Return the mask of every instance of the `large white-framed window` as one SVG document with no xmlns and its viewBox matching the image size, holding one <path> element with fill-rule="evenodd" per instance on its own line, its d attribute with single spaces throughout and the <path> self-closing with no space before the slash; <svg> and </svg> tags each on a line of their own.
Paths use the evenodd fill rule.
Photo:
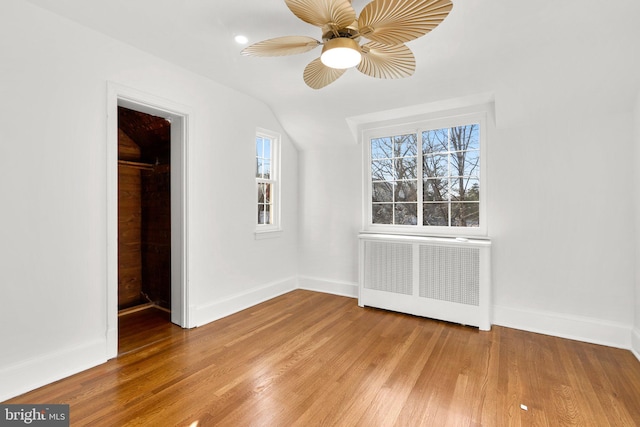
<svg viewBox="0 0 640 427">
<path fill-rule="evenodd" d="M 363 151 L 364 189 L 363 194 L 364 230 L 374 232 L 447 236 L 487 236 L 486 207 L 486 176 L 487 116 L 485 111 L 432 119 L 414 116 L 405 123 L 397 119 L 390 125 L 373 126 L 362 132 Z"/>
<path fill-rule="evenodd" d="M 256 159 L 255 163 L 256 193 L 257 206 L 256 213 L 256 233 L 264 233 L 280 231 L 280 220 L 281 216 L 280 209 L 280 134 L 264 129 L 257 129 L 255 139 L 255 153 Z"/>
</svg>

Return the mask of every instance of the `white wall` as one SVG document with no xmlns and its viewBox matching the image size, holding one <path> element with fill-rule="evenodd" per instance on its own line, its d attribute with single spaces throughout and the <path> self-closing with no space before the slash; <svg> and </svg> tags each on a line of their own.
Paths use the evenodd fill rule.
<svg viewBox="0 0 640 427">
<path fill-rule="evenodd" d="M 632 339 L 632 347 L 638 359 L 640 359 L 640 166 L 640 92 L 638 92 L 636 103 L 634 111 L 635 136 L 634 147 L 635 180 L 634 194 L 635 198 L 635 208 L 634 217 L 636 246 L 635 249 L 635 264 L 636 268 L 635 283 L 635 298 L 634 313 L 635 317 L 633 334 Z"/>
<path fill-rule="evenodd" d="M 575 116 L 566 111 L 559 114 L 542 115 L 529 114 L 530 124 L 511 128 L 498 128 L 490 141 L 489 170 L 489 233 L 493 241 L 494 321 L 499 324 L 561 336 L 629 348 L 629 331 L 632 320 L 633 276 L 634 272 L 634 242 L 628 226 L 633 223 L 633 158 L 627 154 L 633 150 L 631 114 L 603 112 L 593 116 Z"/>
<path fill-rule="evenodd" d="M 361 147 L 353 141 L 344 141 L 343 144 L 334 145 L 330 149 L 324 148 L 300 151 L 299 157 L 300 191 L 299 198 L 300 208 L 300 233 L 299 250 L 301 255 L 299 261 L 300 287 L 315 290 L 357 297 L 358 267 L 358 248 L 357 235 L 360 230 L 361 206 Z"/>
<path fill-rule="evenodd" d="M 19 0 L 6 0 L 0 20 L 0 196 L 3 203 L 0 256 L 0 401 L 106 360 L 106 189 L 107 81 L 111 81 L 189 107 L 194 125 L 188 148 L 189 235 L 189 287 L 194 323 L 199 325 L 297 286 L 297 152 L 267 106 L 253 99 Z M 271 129 L 283 134 L 283 234 L 276 239 L 254 240 L 256 210 L 254 192 L 254 136 L 256 127 Z"/>
<path fill-rule="evenodd" d="M 553 91 L 549 89 L 547 110 L 521 102 L 508 91 L 496 93 L 497 122 L 495 131 L 489 136 L 487 189 L 488 195 L 489 236 L 492 240 L 492 265 L 494 320 L 496 324 L 626 348 L 630 348 L 633 317 L 634 250 L 635 242 L 629 226 L 634 223 L 633 179 L 633 118 L 631 112 L 598 108 L 597 103 L 587 108 L 576 105 L 575 110 L 553 105 Z M 360 227 L 360 217 L 343 211 L 345 201 L 359 198 L 360 186 L 358 172 L 341 161 L 345 151 L 354 165 L 361 152 L 346 141 L 343 146 L 301 153 L 302 164 L 301 229 L 300 275 L 316 277 L 315 283 L 335 281 L 352 282 L 355 278 L 354 271 L 343 266 L 357 264 L 357 231 Z M 509 112 L 510 120 L 501 120 L 500 111 Z M 332 227 L 339 227 L 342 235 L 337 238 Z M 360 209 L 355 199 L 347 207 Z M 327 218 L 341 218 L 332 226 Z M 515 110 L 522 110 L 522 115 L 514 116 Z"/>
</svg>

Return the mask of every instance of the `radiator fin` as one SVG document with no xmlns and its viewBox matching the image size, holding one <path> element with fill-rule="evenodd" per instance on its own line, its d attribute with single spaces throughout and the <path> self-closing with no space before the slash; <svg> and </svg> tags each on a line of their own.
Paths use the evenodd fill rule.
<svg viewBox="0 0 640 427">
<path fill-rule="evenodd" d="M 365 264 L 367 267 L 365 270 L 364 287 L 369 289 L 409 295 L 413 294 L 412 273 L 413 269 L 412 244 L 368 241 L 365 244 Z"/>
<path fill-rule="evenodd" d="M 480 265 L 479 248 L 420 245 L 419 254 L 420 263 L 419 276 L 419 296 L 421 297 L 463 304 L 478 306 L 480 285 L 479 280 L 479 271 Z"/>
</svg>

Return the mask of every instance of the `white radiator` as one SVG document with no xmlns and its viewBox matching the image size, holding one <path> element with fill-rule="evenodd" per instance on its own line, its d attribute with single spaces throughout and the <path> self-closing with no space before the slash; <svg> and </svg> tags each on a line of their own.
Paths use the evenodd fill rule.
<svg viewBox="0 0 640 427">
<path fill-rule="evenodd" d="M 482 330 L 490 330 L 491 325 L 490 316 L 490 241 L 485 240 L 370 234 L 360 234 L 360 264 L 359 305 L 375 307 L 478 327 Z"/>
</svg>

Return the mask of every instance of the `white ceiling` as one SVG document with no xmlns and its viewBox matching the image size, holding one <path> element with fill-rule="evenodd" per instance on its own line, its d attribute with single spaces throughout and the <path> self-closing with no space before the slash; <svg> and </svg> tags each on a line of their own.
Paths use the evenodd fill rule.
<svg viewBox="0 0 640 427">
<path fill-rule="evenodd" d="M 454 0 L 454 9 L 446 20 L 431 33 L 408 44 L 416 56 L 417 70 L 413 77 L 399 80 L 379 80 L 361 74 L 353 68 L 336 82 L 320 90 L 309 89 L 302 80 L 302 72 L 307 63 L 319 56 L 319 49 L 301 55 L 271 58 L 242 57 L 233 37 L 238 34 L 246 35 L 251 43 L 283 35 L 307 35 L 320 39 L 320 29 L 304 23 L 293 15 L 282 0 L 27 0 L 35 4 L 259 99 L 269 105 L 295 143 L 303 149 L 352 140 L 344 118 L 373 112 L 482 93 L 494 93 L 500 120 L 506 123 L 519 120 L 524 111 L 597 106 L 629 108 L 640 87 L 640 0 L 612 0 L 607 2 L 592 0 Z M 352 0 L 358 14 L 368 0 Z"/>
</svg>

